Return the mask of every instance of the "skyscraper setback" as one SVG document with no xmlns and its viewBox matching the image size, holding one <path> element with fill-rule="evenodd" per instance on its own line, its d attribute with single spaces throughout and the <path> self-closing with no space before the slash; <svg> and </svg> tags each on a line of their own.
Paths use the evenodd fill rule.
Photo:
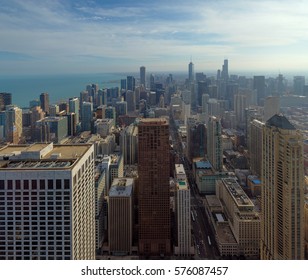
<svg viewBox="0 0 308 280">
<path fill-rule="evenodd" d="M 262 213 L 261 236 L 261 259 L 272 259 L 281 260 L 285 259 L 294 260 L 304 258 L 304 186 L 303 149 L 303 140 L 302 136 L 288 120 L 284 116 L 276 114 L 267 121 L 263 129 L 262 173 L 262 181 L 264 186 L 262 193 Z"/>
<path fill-rule="evenodd" d="M 159 119 L 150 118 L 146 119 L 141 119 L 138 128 L 138 139 L 139 143 L 138 150 L 139 195 L 139 255 L 167 255 L 171 254 L 171 235 L 170 212 L 170 200 L 169 177 L 170 173 L 169 144 L 169 125 L 166 119 Z"/>
</svg>

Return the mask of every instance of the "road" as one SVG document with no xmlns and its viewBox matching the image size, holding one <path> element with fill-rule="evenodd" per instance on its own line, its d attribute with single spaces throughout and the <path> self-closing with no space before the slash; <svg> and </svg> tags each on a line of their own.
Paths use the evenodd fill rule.
<svg viewBox="0 0 308 280">
<path fill-rule="evenodd" d="M 215 241 L 215 239 L 204 209 L 203 200 L 198 191 L 193 174 L 191 166 L 183 153 L 183 149 L 180 137 L 178 133 L 174 122 L 171 115 L 170 117 L 170 133 L 172 140 L 174 149 L 179 157 L 181 162 L 184 166 L 191 192 L 191 210 L 194 216 L 195 220 L 194 222 L 192 219 L 193 239 L 196 254 L 195 259 L 218 259 L 219 255 Z M 210 238 L 210 244 L 208 243 Z"/>
</svg>

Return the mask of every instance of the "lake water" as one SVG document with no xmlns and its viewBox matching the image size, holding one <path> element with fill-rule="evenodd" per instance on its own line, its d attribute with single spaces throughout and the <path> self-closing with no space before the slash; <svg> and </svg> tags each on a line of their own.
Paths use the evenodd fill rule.
<svg viewBox="0 0 308 280">
<path fill-rule="evenodd" d="M 120 87 L 120 80 L 125 79 L 128 74 L 122 74 L 118 73 L 114 74 L 108 74 L 105 73 L 101 74 L 83 74 L 61 75 L 22 76 L 10 77 L 0 77 L 0 92 L 7 92 L 12 93 L 12 103 L 20 107 L 28 107 L 31 100 L 39 99 L 39 95 L 43 92 L 49 92 L 50 105 L 61 101 L 65 101 L 72 97 L 79 97 L 82 90 L 85 90 L 87 85 L 93 83 L 99 85 L 99 88 L 103 88 Z"/>
</svg>

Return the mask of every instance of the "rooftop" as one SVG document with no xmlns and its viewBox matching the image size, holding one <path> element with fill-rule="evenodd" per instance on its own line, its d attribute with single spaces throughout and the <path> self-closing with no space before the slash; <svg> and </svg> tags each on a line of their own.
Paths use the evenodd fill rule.
<svg viewBox="0 0 308 280">
<path fill-rule="evenodd" d="M 133 179 L 131 178 L 115 178 L 109 191 L 109 197 L 129 197 L 132 195 L 133 183 Z"/>
<path fill-rule="evenodd" d="M 38 168 L 65 168 L 69 167 L 79 160 L 86 152 L 92 145 L 87 144 L 79 145 L 54 145 L 51 143 L 36 143 L 31 145 L 10 145 L 3 147 L 0 151 L 1 168 L 21 168 L 25 169 Z"/>
<path fill-rule="evenodd" d="M 195 164 L 196 168 L 201 169 L 212 169 L 212 166 L 209 161 L 199 161 L 195 162 Z"/>
<path fill-rule="evenodd" d="M 286 117 L 280 114 L 276 114 L 270 118 L 266 123 L 266 125 L 271 126 L 272 126 L 283 129 L 292 130 L 296 130 L 296 129 L 289 121 Z"/>
</svg>

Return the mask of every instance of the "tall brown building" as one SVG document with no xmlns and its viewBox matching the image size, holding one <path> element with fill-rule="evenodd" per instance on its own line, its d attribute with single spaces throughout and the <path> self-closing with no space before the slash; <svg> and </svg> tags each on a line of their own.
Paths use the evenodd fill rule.
<svg viewBox="0 0 308 280">
<path fill-rule="evenodd" d="M 49 94 L 47 93 L 41 93 L 40 96 L 40 101 L 42 110 L 48 114 L 49 114 Z"/>
<path fill-rule="evenodd" d="M 138 126 L 138 163 L 139 185 L 139 254 L 148 256 L 161 255 L 171 255 L 171 235 L 170 212 L 170 200 L 169 177 L 170 172 L 169 143 L 169 125 L 166 119 L 162 118 L 150 118 L 141 120 Z"/>
</svg>

